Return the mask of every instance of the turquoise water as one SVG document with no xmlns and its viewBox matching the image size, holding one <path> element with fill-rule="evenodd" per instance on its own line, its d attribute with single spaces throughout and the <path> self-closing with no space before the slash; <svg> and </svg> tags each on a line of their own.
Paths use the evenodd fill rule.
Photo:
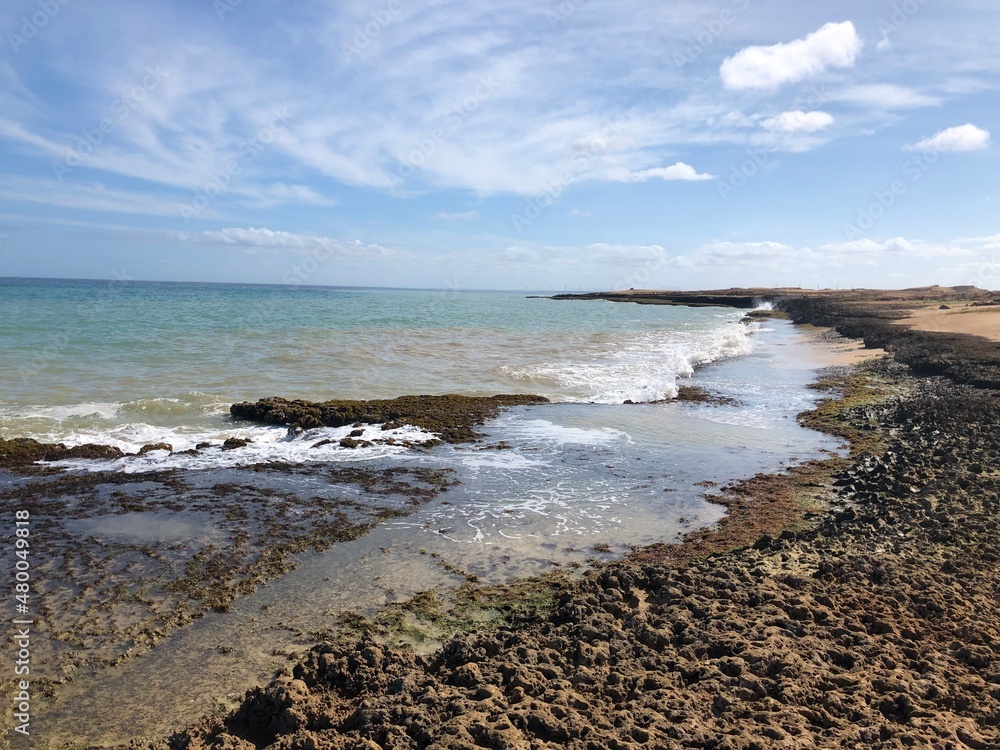
<svg viewBox="0 0 1000 750">
<path fill-rule="evenodd" d="M 677 379 L 690 376 L 696 365 L 750 352 L 753 343 L 738 311 L 527 299 L 520 293 L 273 287 L 263 286 L 0 279 L 0 433 L 74 442 L 114 440 L 125 449 L 156 440 L 183 443 L 171 430 L 182 427 L 191 440 L 213 438 L 228 426 L 228 407 L 231 402 L 275 395 L 313 399 L 390 397 L 416 393 L 457 393 L 480 395 L 507 392 L 535 392 L 556 401 L 611 403 L 652 401 L 675 396 Z"/>
</svg>

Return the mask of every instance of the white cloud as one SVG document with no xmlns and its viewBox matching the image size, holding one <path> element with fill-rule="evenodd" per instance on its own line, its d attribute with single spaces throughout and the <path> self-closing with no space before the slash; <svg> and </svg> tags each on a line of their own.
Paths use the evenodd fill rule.
<svg viewBox="0 0 1000 750">
<path fill-rule="evenodd" d="M 473 221 L 479 218 L 479 213 L 476 209 L 464 212 L 456 213 L 440 212 L 436 214 L 436 217 L 445 221 Z"/>
<path fill-rule="evenodd" d="M 828 23 L 816 31 L 801 39 L 769 46 L 750 46 L 725 59 L 720 67 L 720 76 L 725 87 L 731 89 L 771 89 L 821 74 L 828 68 L 852 67 L 862 47 L 862 42 L 851 21 Z"/>
<path fill-rule="evenodd" d="M 784 112 L 776 116 L 762 120 L 761 125 L 767 130 L 784 133 L 812 133 L 832 125 L 835 119 L 828 113 L 821 111 L 804 112 L 800 110 Z"/>
<path fill-rule="evenodd" d="M 574 208 L 567 212 L 569 216 L 578 217 L 591 217 L 592 215 L 591 213 L 583 210 Z"/>
<path fill-rule="evenodd" d="M 544 194 L 548 186 L 713 178 L 682 162 L 669 166 L 663 159 L 692 158 L 690 146 L 751 145 L 768 136 L 784 151 L 805 150 L 843 133 L 886 122 L 886 109 L 938 105 L 940 99 L 900 86 L 830 84 L 807 105 L 803 91 L 782 108 L 806 111 L 800 122 L 776 110 L 766 122 L 741 114 L 742 94 L 706 89 L 703 79 L 665 69 L 664 50 L 682 49 L 712 11 L 696 3 L 653 4 L 630 0 L 617 4 L 589 4 L 554 34 L 532 3 L 503 3 L 503 13 L 478 4 L 447 0 L 418 7 L 405 4 L 363 52 L 346 64 L 341 44 L 370 19 L 370 10 L 357 3 L 301 3 L 264 38 L 247 32 L 254 14 L 192 28 L 172 4 L 111 13 L 101 3 L 80 5 L 80 24 L 50 28 L 35 41 L 44 70 L 33 71 L 19 59 L 0 64 L 0 159 L 32 175 L 48 174 L 75 149 L 84 157 L 72 180 L 100 177 L 112 187 L 148 192 L 153 213 L 164 213 L 157 199 L 179 188 L 178 202 L 189 203 L 223 171 L 224 188 L 209 208 L 230 224 L 261 223 L 261 207 L 330 205 L 331 186 L 371 189 L 363 200 L 455 190 L 473 192 L 477 197 Z M 801 28 L 797 14 L 786 14 L 765 37 L 754 36 L 761 26 L 734 24 L 700 60 L 717 67 L 723 43 L 734 53 L 719 68 L 729 89 L 770 88 L 855 64 L 862 43 L 850 21 Z M 921 81 L 921 89 L 950 97 L 941 79 L 988 80 L 984 61 L 909 53 L 904 62 L 886 54 L 872 60 L 886 80 Z M 148 67 L 161 65 L 168 74 L 138 102 L 128 98 Z M 110 117 L 115 129 L 95 149 L 80 138 Z M 836 112 L 838 128 L 819 129 L 821 108 Z M 828 98 L 858 105 L 842 116 Z M 129 101 L 127 117 L 118 116 L 113 96 Z M 464 198 L 447 195 L 437 205 L 462 207 Z M 648 31 L 636 34 L 635 18 L 650 22 Z M 271 123 L 275 110 L 287 110 L 288 120 Z M 760 47 L 762 41 L 795 40 Z M 239 173 L 224 173 L 234 161 Z"/>
<path fill-rule="evenodd" d="M 645 182 L 656 177 L 668 181 L 698 181 L 715 179 L 714 175 L 697 172 L 694 167 L 683 162 L 678 162 L 667 167 L 659 167 L 635 171 L 621 170 L 609 170 L 608 175 L 609 179 L 621 182 Z"/>
<path fill-rule="evenodd" d="M 0 137 L 32 145 L 41 151 L 51 156 L 64 156 L 66 149 L 35 133 L 30 131 L 17 123 L 5 118 L 0 118 Z"/>
<path fill-rule="evenodd" d="M 986 149 L 990 142 L 990 132 L 971 124 L 965 124 L 943 130 L 928 138 L 906 147 L 906 150 L 946 152 L 961 152 Z"/>
<path fill-rule="evenodd" d="M 974 246 L 981 250 L 996 251 L 1000 251 L 1000 234 L 988 236 L 978 236 L 962 238 L 955 242 Z"/>
<path fill-rule="evenodd" d="M 599 243 L 594 243 L 585 246 L 575 253 L 586 264 L 607 264 L 617 267 L 643 267 L 650 268 L 669 264 L 669 255 L 664 247 L 658 244 L 648 245 L 634 245 Z"/>
</svg>

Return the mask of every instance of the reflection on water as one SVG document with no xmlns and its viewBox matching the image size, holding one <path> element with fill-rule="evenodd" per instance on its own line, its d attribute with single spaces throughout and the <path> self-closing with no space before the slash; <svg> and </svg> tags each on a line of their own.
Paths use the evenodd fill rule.
<svg viewBox="0 0 1000 750">
<path fill-rule="evenodd" d="M 169 542 L 182 541 L 203 536 L 208 537 L 221 536 L 221 532 L 213 526 L 210 514 L 194 512 L 135 511 L 117 515 L 104 515 L 72 520 L 66 524 L 66 528 L 71 534 L 93 536 L 99 538 L 118 538 L 124 541 L 149 542 Z"/>
</svg>

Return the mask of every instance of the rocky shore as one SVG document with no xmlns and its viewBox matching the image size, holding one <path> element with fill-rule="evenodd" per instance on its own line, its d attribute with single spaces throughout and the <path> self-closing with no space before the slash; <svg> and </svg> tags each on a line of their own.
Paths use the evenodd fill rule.
<svg viewBox="0 0 1000 750">
<path fill-rule="evenodd" d="M 233 404 L 229 411 L 234 418 L 268 424 L 289 425 L 293 428 L 309 429 L 322 426 L 337 427 L 352 425 L 360 427 L 366 424 L 382 424 L 384 429 L 391 429 L 405 424 L 419 427 L 438 434 L 441 441 L 452 443 L 470 442 L 478 437 L 475 427 L 498 415 L 502 407 L 546 403 L 549 399 L 532 395 L 499 395 L 487 397 L 477 397 L 448 394 L 437 396 L 406 396 L 385 400 L 334 400 L 323 402 L 313 402 L 275 397 Z"/>
<path fill-rule="evenodd" d="M 1000 346 L 977 337 L 911 330 L 898 324 L 915 305 L 989 302 L 996 296 L 979 290 L 933 288 L 900 292 L 806 293 L 789 290 L 735 290 L 701 293 L 634 293 L 658 304 L 727 304 L 748 308 L 765 299 L 795 320 L 833 328 L 891 353 L 821 382 L 832 398 L 801 417 L 807 424 L 850 440 L 851 456 L 812 463 L 780 476 L 758 476 L 715 494 L 729 509 L 726 521 L 677 545 L 655 545 L 589 571 L 582 579 L 524 581 L 508 591 L 507 600 L 532 598 L 537 604 L 501 618 L 478 617 L 434 654 L 422 656 L 398 645 L 391 628 L 358 627 L 356 637 L 318 645 L 284 678 L 249 692 L 240 708 L 156 743 L 134 743 L 133 747 L 242 749 L 399 748 L 699 748 L 726 750 L 761 748 L 1000 748 L 1000 369 Z M 483 605 L 485 615 L 506 597 L 495 590 Z"/>
</svg>

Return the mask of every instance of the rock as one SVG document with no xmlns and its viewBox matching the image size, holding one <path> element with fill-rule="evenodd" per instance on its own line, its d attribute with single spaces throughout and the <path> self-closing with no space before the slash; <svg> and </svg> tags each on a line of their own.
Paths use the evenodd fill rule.
<svg viewBox="0 0 1000 750">
<path fill-rule="evenodd" d="M 474 397 L 449 394 L 438 396 L 405 396 L 389 400 L 333 400 L 322 402 L 283 399 L 275 397 L 233 404 L 229 409 L 233 417 L 267 424 L 297 424 L 307 429 L 323 426 L 339 427 L 351 425 L 358 427 L 368 424 L 382 424 L 388 426 L 412 425 L 440 434 L 443 441 L 455 443 L 472 441 L 480 436 L 472 429 L 498 414 L 503 407 L 543 403 L 549 401 L 543 397 L 528 395 L 500 395 L 489 397 Z"/>
<path fill-rule="evenodd" d="M 350 437 L 345 437 L 338 442 L 341 447 L 356 449 L 362 447 L 368 447 L 374 444 L 370 441 L 364 440 L 360 440 Z"/>
<path fill-rule="evenodd" d="M 232 437 L 225 440 L 222 446 L 222 450 L 227 451 L 240 448 L 250 444 L 253 440 L 240 438 Z"/>
<path fill-rule="evenodd" d="M 168 452 L 172 452 L 173 448 L 171 444 L 163 442 L 156 443 L 144 444 L 135 455 L 141 456 L 153 451 L 164 450 Z"/>
<path fill-rule="evenodd" d="M 85 444 L 64 449 L 61 454 L 50 458 L 47 460 L 53 460 L 73 458 L 104 460 L 120 458 L 125 455 L 118 447 L 94 444 Z"/>
<path fill-rule="evenodd" d="M 216 738 L 212 745 L 212 750 L 256 750 L 256 746 L 252 743 L 248 741 L 232 735 L 223 733 Z"/>
<path fill-rule="evenodd" d="M 53 444 L 41 443 L 33 439 L 23 438 L 6 439 L 0 438 L 0 467 L 24 469 L 40 461 L 53 461 L 65 459 L 101 459 L 106 460 L 120 458 L 125 455 L 121 450 L 114 446 L 87 444 L 67 448 L 64 444 Z"/>
</svg>

